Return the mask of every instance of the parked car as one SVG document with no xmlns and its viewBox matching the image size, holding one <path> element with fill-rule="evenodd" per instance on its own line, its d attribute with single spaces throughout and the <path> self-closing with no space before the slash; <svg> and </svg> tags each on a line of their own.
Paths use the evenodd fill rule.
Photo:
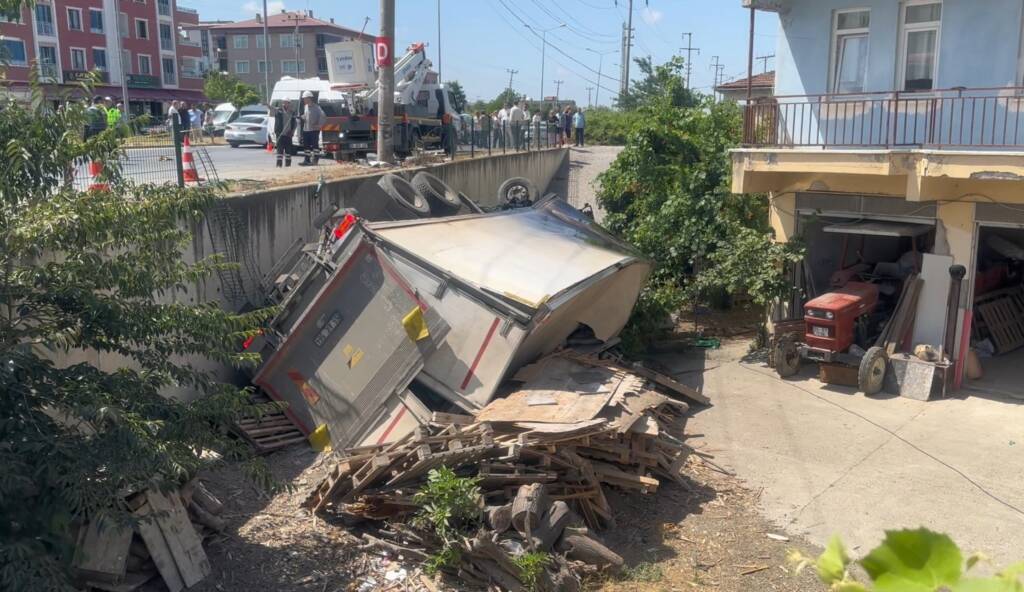
<svg viewBox="0 0 1024 592">
<path fill-rule="evenodd" d="M 266 115 L 251 114 L 242 116 L 226 126 L 224 135 L 225 139 L 232 148 L 236 148 L 242 144 L 266 145 L 269 140 L 269 128 L 272 124 L 272 119 Z"/>
</svg>

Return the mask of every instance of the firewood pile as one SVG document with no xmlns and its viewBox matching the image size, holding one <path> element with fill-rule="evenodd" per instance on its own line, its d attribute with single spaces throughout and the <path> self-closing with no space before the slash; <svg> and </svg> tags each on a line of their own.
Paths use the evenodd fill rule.
<svg viewBox="0 0 1024 592">
<path fill-rule="evenodd" d="M 456 564 L 444 570 L 466 585 L 514 590 L 578 590 L 584 573 L 620 567 L 623 559 L 601 543 L 596 532 L 614 525 L 613 514 L 604 493 L 609 486 L 650 494 L 657 491 L 663 479 L 681 481 L 680 471 L 691 451 L 682 436 L 689 405 L 648 389 L 648 385 L 658 386 L 624 368 L 601 360 L 562 352 L 522 369 L 514 378 L 522 387 L 503 398 L 497 399 L 473 416 L 435 413 L 432 422 L 394 443 L 339 451 L 334 466 L 306 500 L 304 506 L 321 517 L 363 527 L 366 544 L 422 561 L 440 551 L 441 542 L 430 532 L 414 526 L 412 519 L 420 507 L 413 499 L 433 468 L 447 467 L 461 476 L 478 477 L 482 498 L 480 529 L 462 539 Z M 536 579 L 527 579 L 516 560 L 527 553 L 544 552 L 550 560 Z"/>
</svg>

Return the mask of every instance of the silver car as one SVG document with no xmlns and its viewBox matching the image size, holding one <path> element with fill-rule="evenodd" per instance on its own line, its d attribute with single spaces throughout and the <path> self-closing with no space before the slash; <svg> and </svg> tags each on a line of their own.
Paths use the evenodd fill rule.
<svg viewBox="0 0 1024 592">
<path fill-rule="evenodd" d="M 242 116 L 226 126 L 224 137 L 231 147 L 236 148 L 242 144 L 266 145 L 269 140 L 269 127 L 272 120 L 268 115 L 262 115 L 251 114 Z"/>
</svg>

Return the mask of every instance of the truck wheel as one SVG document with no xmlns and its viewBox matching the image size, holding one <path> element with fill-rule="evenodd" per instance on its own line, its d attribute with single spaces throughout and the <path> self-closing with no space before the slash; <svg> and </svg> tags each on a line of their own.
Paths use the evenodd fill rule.
<svg viewBox="0 0 1024 592">
<path fill-rule="evenodd" d="M 237 148 L 241 145 L 237 142 L 230 142 L 228 143 L 231 148 Z"/>
<path fill-rule="evenodd" d="M 772 354 L 773 361 L 776 372 L 782 378 L 787 378 L 797 374 L 800 368 L 802 360 L 801 355 L 794 340 L 788 337 L 783 337 L 775 342 Z"/>
<path fill-rule="evenodd" d="M 477 214 L 484 213 L 484 211 L 477 203 L 463 193 L 463 192 L 459 192 L 458 196 L 463 206 L 463 210 L 468 212 Z"/>
<path fill-rule="evenodd" d="M 877 346 L 869 348 L 861 360 L 858 371 L 858 386 L 861 391 L 868 395 L 874 395 L 881 391 L 883 385 L 888 363 L 886 351 L 882 348 Z"/>
<path fill-rule="evenodd" d="M 458 194 L 440 179 L 430 173 L 420 172 L 415 174 L 411 182 L 415 189 L 426 198 L 431 210 L 436 217 L 456 215 L 462 206 Z"/>
<path fill-rule="evenodd" d="M 388 174 L 381 177 L 377 184 L 392 198 L 385 209 L 394 219 L 398 220 L 430 217 L 431 210 L 426 200 L 408 181 L 394 174 Z"/>
<path fill-rule="evenodd" d="M 528 207 L 538 200 L 539 193 L 534 184 L 529 179 L 522 177 L 513 177 L 502 183 L 497 192 L 497 199 L 499 204 L 509 207 Z"/>
</svg>

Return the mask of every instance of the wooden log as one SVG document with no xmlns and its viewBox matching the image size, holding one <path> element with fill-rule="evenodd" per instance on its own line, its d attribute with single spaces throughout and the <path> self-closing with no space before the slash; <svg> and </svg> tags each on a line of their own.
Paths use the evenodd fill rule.
<svg viewBox="0 0 1024 592">
<path fill-rule="evenodd" d="M 520 533 L 527 537 L 539 524 L 547 505 L 543 484 L 530 484 L 520 486 L 517 494 L 512 503 L 512 526 Z"/>
<path fill-rule="evenodd" d="M 566 526 L 580 521 L 579 517 L 574 513 L 564 501 L 555 501 L 549 508 L 532 534 L 532 542 L 535 548 L 545 551 L 549 551 L 561 535 Z"/>
<path fill-rule="evenodd" d="M 220 515 L 223 511 L 224 507 L 222 502 L 208 490 L 202 481 L 197 481 L 194 488 L 193 496 L 193 500 L 209 513 L 215 515 Z"/>
<path fill-rule="evenodd" d="M 609 549 L 601 543 L 587 536 L 565 532 L 555 548 L 569 559 L 578 561 L 603 568 L 619 569 L 623 564 L 623 558 Z"/>
<path fill-rule="evenodd" d="M 192 502 L 188 508 L 191 515 L 199 524 L 206 526 L 217 532 L 223 532 L 226 527 L 226 521 L 223 519 L 211 513 L 197 503 L 194 496 Z"/>
<path fill-rule="evenodd" d="M 489 527 L 498 534 L 502 534 L 510 528 L 512 523 L 512 503 L 500 506 L 491 506 L 485 509 L 486 522 Z"/>
</svg>

